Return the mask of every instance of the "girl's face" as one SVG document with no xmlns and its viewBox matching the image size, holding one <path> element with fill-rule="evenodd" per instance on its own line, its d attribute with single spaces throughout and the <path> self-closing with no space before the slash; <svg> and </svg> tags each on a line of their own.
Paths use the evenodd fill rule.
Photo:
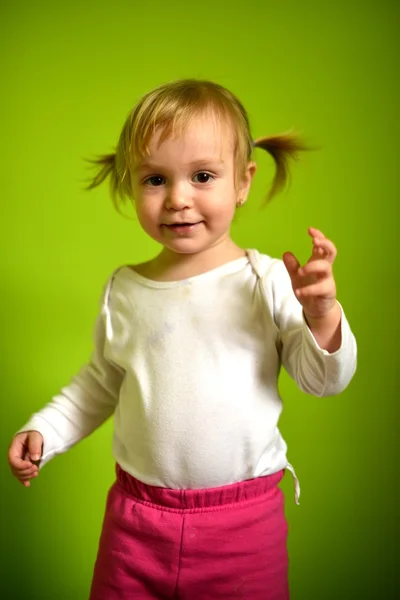
<svg viewBox="0 0 400 600">
<path fill-rule="evenodd" d="M 143 159 L 134 171 L 132 177 L 132 186 L 138 218 L 145 232 L 171 252 L 181 254 L 195 254 L 230 241 L 230 227 L 238 201 L 245 202 L 255 169 L 255 164 L 250 162 L 237 190 L 235 183 L 234 141 L 228 127 L 217 123 L 210 115 L 194 119 L 180 136 L 168 138 L 160 144 L 159 142 L 162 131 L 156 131 L 148 146 L 150 154 Z"/>
</svg>

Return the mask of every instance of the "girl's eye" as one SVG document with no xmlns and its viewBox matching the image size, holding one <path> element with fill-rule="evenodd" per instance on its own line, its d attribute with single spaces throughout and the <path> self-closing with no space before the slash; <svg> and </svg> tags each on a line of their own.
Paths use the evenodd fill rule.
<svg viewBox="0 0 400 600">
<path fill-rule="evenodd" d="M 206 172 L 200 172 L 202 173 L 197 173 L 193 178 L 194 181 L 198 183 L 208 183 L 213 177 L 212 175 Z"/>
<path fill-rule="evenodd" d="M 147 185 L 156 187 L 164 184 L 165 183 L 165 179 L 161 176 L 155 175 L 156 176 L 152 176 L 147 179 L 146 179 L 144 183 Z"/>
</svg>

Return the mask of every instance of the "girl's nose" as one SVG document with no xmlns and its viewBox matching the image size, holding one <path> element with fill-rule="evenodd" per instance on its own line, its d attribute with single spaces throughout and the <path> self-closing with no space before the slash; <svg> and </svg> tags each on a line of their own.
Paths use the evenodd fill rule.
<svg viewBox="0 0 400 600">
<path fill-rule="evenodd" d="M 169 210 L 181 210 L 190 207 L 192 204 L 192 199 L 190 193 L 182 187 L 169 187 L 166 199 L 166 208 Z"/>
</svg>

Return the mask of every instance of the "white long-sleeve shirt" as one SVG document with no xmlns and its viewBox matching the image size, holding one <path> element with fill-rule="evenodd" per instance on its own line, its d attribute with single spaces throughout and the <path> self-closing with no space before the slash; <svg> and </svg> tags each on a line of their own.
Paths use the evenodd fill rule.
<svg viewBox="0 0 400 600">
<path fill-rule="evenodd" d="M 43 465 L 56 455 L 64 452 L 93 431 L 114 413 L 113 453 L 115 459 L 125 471 L 147 484 L 178 489 L 215 487 L 270 474 L 291 466 L 286 458 L 287 447 L 277 427 L 283 405 L 276 386 L 281 364 L 304 392 L 320 397 L 341 393 L 351 380 L 356 368 L 356 342 L 342 310 L 340 349 L 331 354 L 319 347 L 304 319 L 302 309 L 293 292 L 290 279 L 282 262 L 249 249 L 247 255 L 200 275 L 178 282 L 159 282 L 147 279 L 128 267 L 123 267 L 114 273 L 107 286 L 95 328 L 93 353 L 90 361 L 73 380 L 20 430 L 38 430 L 44 437 Z"/>
</svg>

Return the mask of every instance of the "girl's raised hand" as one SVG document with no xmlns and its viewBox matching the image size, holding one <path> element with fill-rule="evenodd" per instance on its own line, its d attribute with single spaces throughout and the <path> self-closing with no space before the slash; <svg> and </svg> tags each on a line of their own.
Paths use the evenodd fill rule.
<svg viewBox="0 0 400 600">
<path fill-rule="evenodd" d="M 336 306 L 336 286 L 333 274 L 333 264 L 337 254 L 336 248 L 332 241 L 326 238 L 322 232 L 314 228 L 309 228 L 308 232 L 312 239 L 313 246 L 311 256 L 305 265 L 302 267 L 296 257 L 290 252 L 286 252 L 283 256 L 283 261 L 289 274 L 294 292 L 298 300 L 303 307 L 305 316 L 310 318 L 317 319 L 324 317 Z"/>
</svg>

